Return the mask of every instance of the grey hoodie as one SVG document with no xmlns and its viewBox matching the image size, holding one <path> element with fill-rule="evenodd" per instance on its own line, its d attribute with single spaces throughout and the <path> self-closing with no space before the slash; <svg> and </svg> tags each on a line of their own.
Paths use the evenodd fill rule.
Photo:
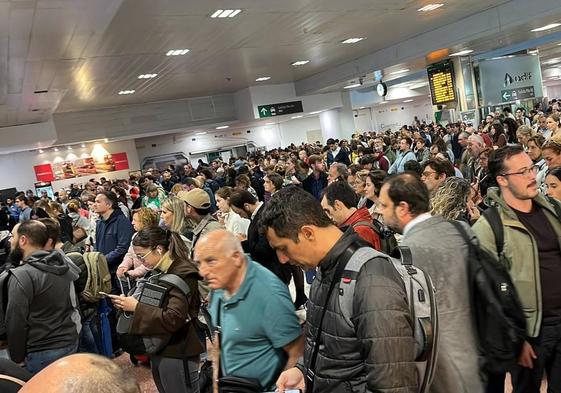
<svg viewBox="0 0 561 393">
<path fill-rule="evenodd" d="M 6 325 L 8 342 L 11 359 L 16 362 L 22 362 L 28 353 L 66 347 L 78 343 L 78 334 L 77 327 L 73 319 L 75 309 L 71 300 L 71 291 L 74 291 L 73 281 L 77 279 L 79 270 L 75 265 L 58 250 L 36 251 L 10 272 L 11 276 L 8 282 L 8 299 L 6 313 Z"/>
</svg>

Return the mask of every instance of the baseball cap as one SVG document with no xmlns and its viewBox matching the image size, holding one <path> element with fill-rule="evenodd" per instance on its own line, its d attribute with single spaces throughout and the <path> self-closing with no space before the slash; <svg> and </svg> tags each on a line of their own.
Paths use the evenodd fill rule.
<svg viewBox="0 0 561 393">
<path fill-rule="evenodd" d="M 196 209 L 207 209 L 211 207 L 210 199 L 209 195 L 203 189 L 195 188 L 189 191 L 180 191 L 177 195 L 177 197 Z"/>
</svg>

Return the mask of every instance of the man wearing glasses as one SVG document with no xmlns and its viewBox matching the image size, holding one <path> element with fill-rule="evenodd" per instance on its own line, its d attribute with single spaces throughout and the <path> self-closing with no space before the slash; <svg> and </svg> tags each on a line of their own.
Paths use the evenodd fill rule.
<svg viewBox="0 0 561 393">
<path fill-rule="evenodd" d="M 561 390 L 561 363 L 558 358 L 561 351 L 561 282 L 561 217 L 557 216 L 554 206 L 538 192 L 536 178 L 537 168 L 521 146 L 504 146 L 492 152 L 489 158 L 489 172 L 491 177 L 496 180 L 499 189 L 489 188 L 488 195 L 495 204 L 500 214 L 504 231 L 504 252 L 510 263 L 508 269 L 522 303 L 526 317 L 527 331 L 527 339 L 519 356 L 519 365 L 511 370 L 514 392 L 539 393 L 543 373 L 547 373 L 549 391 L 557 391 Z M 482 216 L 473 227 L 482 247 L 492 255 L 497 255 L 494 235 L 485 216 Z M 495 375 L 490 378 L 490 383 L 501 385 L 504 381 L 504 375 Z"/>
<path fill-rule="evenodd" d="M 454 177 L 455 173 L 454 168 L 450 161 L 442 159 L 430 159 L 425 165 L 423 171 L 421 175 L 421 179 L 423 183 L 425 183 L 430 194 L 432 197 L 436 191 L 444 182 L 448 177 Z"/>
</svg>

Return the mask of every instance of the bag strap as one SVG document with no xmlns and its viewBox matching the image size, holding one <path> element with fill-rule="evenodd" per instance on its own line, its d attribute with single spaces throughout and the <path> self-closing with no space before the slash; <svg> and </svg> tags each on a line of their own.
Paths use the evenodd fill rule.
<svg viewBox="0 0 561 393">
<path fill-rule="evenodd" d="M 0 380 L 3 380 L 15 383 L 16 384 L 23 387 L 24 386 L 26 382 L 17 378 L 8 375 L 2 374 L 0 374 Z"/>
<path fill-rule="evenodd" d="M 178 276 L 174 274 L 169 274 L 165 273 L 167 274 L 163 274 L 158 277 L 158 282 L 162 282 L 166 284 L 170 285 L 178 289 L 182 292 L 184 296 L 188 296 L 190 292 L 190 288 L 189 287 L 185 282 L 185 281 Z"/>
<path fill-rule="evenodd" d="M 326 299 L 324 303 L 317 331 L 309 366 L 307 372 L 307 376 L 312 382 L 315 377 L 315 366 L 319 350 L 319 343 L 322 332 L 322 327 L 328 304 L 334 289 L 341 279 L 344 270 L 347 264 L 352 257 L 352 256 L 358 249 L 360 247 L 353 243 L 354 244 L 349 245 L 343 253 L 343 258 L 338 263 L 328 291 Z"/>
<path fill-rule="evenodd" d="M 498 256 L 500 257 L 504 250 L 504 230 L 501 217 L 498 210 L 495 206 L 491 206 L 483 212 L 483 215 L 486 219 L 490 226 L 495 238 L 495 243 L 497 251 Z"/>
</svg>

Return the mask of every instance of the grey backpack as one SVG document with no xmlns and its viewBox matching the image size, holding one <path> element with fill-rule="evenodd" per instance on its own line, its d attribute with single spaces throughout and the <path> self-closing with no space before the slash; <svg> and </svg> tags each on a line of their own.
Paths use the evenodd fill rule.
<svg viewBox="0 0 561 393">
<path fill-rule="evenodd" d="M 412 255 L 409 247 L 399 246 L 400 259 L 393 258 L 369 247 L 358 248 L 352 255 L 346 265 L 342 275 L 339 294 L 339 305 L 344 318 L 350 327 L 354 325 L 351 320 L 354 292 L 358 273 L 366 262 L 376 257 L 382 257 L 391 261 L 403 280 L 406 293 L 412 321 L 414 321 L 414 330 L 416 361 L 419 380 L 417 393 L 423 393 L 427 392 L 433 379 L 436 361 L 438 341 L 438 322 L 437 305 L 435 297 L 435 289 L 431 278 L 426 272 L 412 264 Z"/>
</svg>

